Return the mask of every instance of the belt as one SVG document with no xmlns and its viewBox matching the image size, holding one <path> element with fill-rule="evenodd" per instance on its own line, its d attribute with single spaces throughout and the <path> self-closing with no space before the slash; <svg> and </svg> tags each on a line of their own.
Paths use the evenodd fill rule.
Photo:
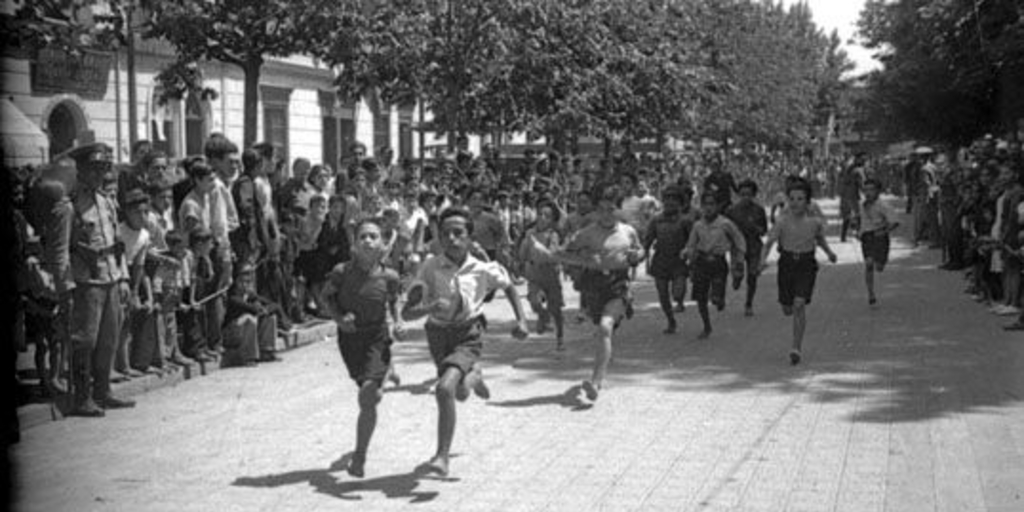
<svg viewBox="0 0 1024 512">
<path fill-rule="evenodd" d="M 788 258 L 800 260 L 803 259 L 815 259 L 815 251 L 801 252 L 796 252 L 784 250 L 780 250 L 781 255 L 788 257 Z"/>
</svg>

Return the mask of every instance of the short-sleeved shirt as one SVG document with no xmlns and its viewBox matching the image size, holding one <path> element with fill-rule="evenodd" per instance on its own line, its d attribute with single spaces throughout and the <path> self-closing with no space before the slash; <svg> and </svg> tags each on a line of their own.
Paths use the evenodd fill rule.
<svg viewBox="0 0 1024 512">
<path fill-rule="evenodd" d="M 621 222 L 617 222 L 611 227 L 602 226 L 600 222 L 592 222 L 577 233 L 567 245 L 566 251 L 575 254 L 598 255 L 601 267 L 610 270 L 629 268 L 627 254 L 629 250 L 643 248 L 639 236 L 634 228 L 628 224 Z"/>
<path fill-rule="evenodd" d="M 772 228 L 770 237 L 778 239 L 780 250 L 798 253 L 805 253 L 815 251 L 818 237 L 824 233 L 824 220 L 819 217 L 807 214 L 800 216 L 789 214 L 780 217 Z"/>
<path fill-rule="evenodd" d="M 875 231 L 892 224 L 896 217 L 892 210 L 879 199 L 873 202 L 864 202 L 861 212 L 860 225 L 860 231 L 863 233 Z"/>
<path fill-rule="evenodd" d="M 335 267 L 328 275 L 326 287 L 324 293 L 328 306 L 337 318 L 350 313 L 355 316 L 355 325 L 357 329 L 379 328 L 387 323 L 388 304 L 396 300 L 400 286 L 399 276 L 394 270 L 378 266 L 368 272 L 351 263 L 343 263 Z"/>
<path fill-rule="evenodd" d="M 746 202 L 741 201 L 729 208 L 726 216 L 733 221 L 743 234 L 747 245 L 752 246 L 760 242 L 760 237 L 764 235 L 767 231 L 767 216 L 763 206 L 754 201 Z"/>
<path fill-rule="evenodd" d="M 558 264 L 549 260 L 547 261 L 537 257 L 533 252 L 528 250 L 525 255 L 525 277 L 529 280 L 535 282 L 553 283 L 559 281 L 559 268 Z M 528 243 L 531 235 L 535 239 L 542 245 L 548 249 L 553 249 L 559 245 L 560 239 L 558 232 L 554 229 L 549 229 L 541 231 L 536 228 L 531 228 L 524 239 L 524 243 Z"/>
<path fill-rule="evenodd" d="M 497 262 L 485 262 L 478 259 L 471 254 L 467 254 L 464 262 L 460 266 L 443 254 L 429 257 L 420 269 L 417 280 L 423 282 L 426 286 L 424 301 L 434 301 L 440 299 L 448 300 L 449 306 L 445 311 L 431 312 L 427 322 L 441 325 L 446 325 L 464 322 L 480 315 L 486 299 L 492 292 L 510 286 L 512 282 L 505 268 Z"/>
</svg>

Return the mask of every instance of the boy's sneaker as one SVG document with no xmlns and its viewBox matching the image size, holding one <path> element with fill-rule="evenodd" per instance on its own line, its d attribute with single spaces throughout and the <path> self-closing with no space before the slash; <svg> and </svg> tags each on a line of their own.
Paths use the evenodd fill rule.
<svg viewBox="0 0 1024 512">
<path fill-rule="evenodd" d="M 596 401 L 598 397 L 598 389 L 590 380 L 585 380 L 582 384 L 582 388 L 588 400 L 592 401 Z"/>
</svg>

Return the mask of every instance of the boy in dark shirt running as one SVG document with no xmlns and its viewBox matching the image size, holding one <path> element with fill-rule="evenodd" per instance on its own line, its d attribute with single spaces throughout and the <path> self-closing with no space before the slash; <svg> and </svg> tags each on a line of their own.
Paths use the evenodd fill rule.
<svg viewBox="0 0 1024 512">
<path fill-rule="evenodd" d="M 359 397 L 360 412 L 357 422 L 356 448 L 347 470 L 351 476 L 363 477 L 368 446 L 376 425 L 378 404 L 382 398 L 381 387 L 388 376 L 391 358 L 392 330 L 400 328 L 396 305 L 400 285 L 398 273 L 382 265 L 385 250 L 380 220 L 364 218 L 356 227 L 356 240 L 352 251 L 353 261 L 337 265 L 328 276 L 323 292 L 324 302 L 338 326 L 338 343 L 341 354 L 351 377 L 360 388 Z M 388 322 L 389 315 L 392 321 L 390 329 Z"/>
<path fill-rule="evenodd" d="M 765 235 L 768 228 L 767 217 L 764 206 L 756 201 L 758 190 L 757 184 L 751 180 L 745 180 L 738 185 L 740 200 L 728 210 L 726 214 L 736 225 L 743 234 L 746 245 L 746 257 L 744 262 L 733 262 L 741 265 L 745 263 L 747 289 L 746 291 L 745 316 L 753 316 L 753 300 L 757 290 L 757 283 L 760 272 L 760 259 L 763 243 L 761 237 Z M 734 274 L 733 289 L 739 289 L 742 273 L 738 272 Z"/>
<path fill-rule="evenodd" d="M 689 268 L 686 261 L 680 255 L 688 240 L 695 218 L 689 208 L 692 193 L 677 187 L 669 187 L 662 193 L 663 212 L 649 223 L 644 239 L 645 253 L 651 254 L 649 274 L 654 277 L 660 304 L 668 323 L 664 333 L 671 334 L 677 332 L 677 323 L 674 316 L 673 299 L 682 312 L 686 291 L 686 282 L 689 275 Z M 652 245 L 655 250 L 651 253 Z"/>
</svg>

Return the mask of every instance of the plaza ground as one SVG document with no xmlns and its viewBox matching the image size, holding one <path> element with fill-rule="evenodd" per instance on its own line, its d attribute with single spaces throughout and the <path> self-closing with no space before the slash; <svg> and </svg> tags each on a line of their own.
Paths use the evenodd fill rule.
<svg viewBox="0 0 1024 512">
<path fill-rule="evenodd" d="M 790 322 L 777 307 L 774 267 L 763 279 L 753 318 L 743 317 L 741 292 L 729 292 L 727 310 L 713 315 L 715 330 L 710 340 L 696 341 L 700 328 L 695 306 L 682 315 L 681 334 L 665 335 L 651 280 L 643 277 L 635 284 L 637 315 L 618 332 L 609 385 L 595 405 L 582 401 L 578 383 L 589 375 L 593 352 L 590 326 L 569 322 L 566 353 L 556 353 L 551 334 L 517 342 L 509 336 L 511 314 L 501 298 L 487 307 L 491 325 L 485 350 L 485 375 L 493 393 L 489 402 L 473 398 L 460 406 L 450 478 L 440 479 L 415 470 L 435 449 L 436 409 L 430 384 L 435 372 L 419 328 L 393 347 L 403 386 L 386 390 L 364 480 L 351 478 L 342 468 L 354 440 L 357 395 L 331 338 L 284 353 L 285 362 L 223 371 L 139 395 L 136 409 L 112 411 L 103 420 L 70 418 L 28 428 L 9 453 L 17 471 L 15 511 L 311 511 L 318 510 L 523 511 L 726 510 L 749 511 L 1024 511 L 1024 335 L 1001 330 L 1010 319 L 994 317 L 964 294 L 961 274 L 936 270 L 940 253 L 895 241 L 892 264 L 879 279 L 879 306 L 868 307 L 857 243 L 832 241 L 841 263 L 823 264 L 810 313 L 803 365 L 789 366 Z"/>
</svg>

